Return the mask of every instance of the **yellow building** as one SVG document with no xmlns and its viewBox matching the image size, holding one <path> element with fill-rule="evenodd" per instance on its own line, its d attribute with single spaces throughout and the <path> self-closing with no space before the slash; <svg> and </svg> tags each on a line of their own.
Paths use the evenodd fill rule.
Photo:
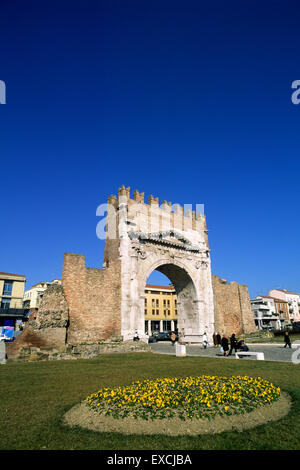
<svg viewBox="0 0 300 470">
<path fill-rule="evenodd" d="M 26 278 L 22 275 L 0 272 L 0 294 L 1 308 L 8 309 L 23 309 L 23 300 Z"/>
<path fill-rule="evenodd" d="M 23 299 L 26 279 L 25 276 L 10 273 L 0 272 L 0 326 L 4 325 L 6 321 L 10 320 L 14 326 L 17 319 L 22 319 L 24 315 L 23 304 Z"/>
<path fill-rule="evenodd" d="M 175 290 L 173 286 L 166 286 L 148 285 L 147 283 L 145 290 L 145 332 L 150 335 L 155 331 L 175 331 L 177 328 L 177 320 L 178 316 L 177 305 L 177 298 Z"/>
</svg>

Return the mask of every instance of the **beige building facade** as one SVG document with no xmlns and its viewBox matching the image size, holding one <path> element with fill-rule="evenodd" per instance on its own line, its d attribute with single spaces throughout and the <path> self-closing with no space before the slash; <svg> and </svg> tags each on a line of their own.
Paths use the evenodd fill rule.
<svg viewBox="0 0 300 470">
<path fill-rule="evenodd" d="M 150 336 L 153 332 L 172 331 L 177 330 L 178 313 L 177 298 L 176 292 L 173 286 L 165 286 L 151 285 L 147 284 L 145 291 L 145 333 Z"/>
<path fill-rule="evenodd" d="M 23 308 L 23 300 L 26 278 L 25 276 L 11 273 L 1 272 L 0 277 L 0 333 L 2 330 L 2 326 L 19 327 L 25 316 L 25 312 Z"/>
<path fill-rule="evenodd" d="M 300 295 L 297 293 L 289 291 L 285 289 L 273 289 L 269 291 L 269 295 L 274 297 L 275 298 L 280 299 L 288 303 L 287 309 L 284 309 L 284 311 L 287 310 L 286 313 L 288 317 L 288 320 L 293 321 L 300 321 Z"/>
<path fill-rule="evenodd" d="M 25 287 L 26 277 L 22 275 L 14 274 L 10 273 L 0 272 L 0 297 L 1 309 L 23 309 L 23 299 Z"/>
</svg>

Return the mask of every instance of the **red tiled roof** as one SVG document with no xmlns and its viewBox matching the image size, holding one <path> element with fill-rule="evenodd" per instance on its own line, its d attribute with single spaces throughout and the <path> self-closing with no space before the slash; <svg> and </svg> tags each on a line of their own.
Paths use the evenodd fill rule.
<svg viewBox="0 0 300 470">
<path fill-rule="evenodd" d="M 152 285 L 148 285 L 147 283 L 146 288 L 149 289 L 154 288 L 161 289 L 165 289 L 175 291 L 174 287 L 168 286 Z"/>
</svg>

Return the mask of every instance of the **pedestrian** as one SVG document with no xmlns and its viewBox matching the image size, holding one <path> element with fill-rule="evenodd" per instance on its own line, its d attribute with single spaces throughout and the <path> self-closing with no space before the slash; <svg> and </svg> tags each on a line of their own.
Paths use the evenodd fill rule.
<svg viewBox="0 0 300 470">
<path fill-rule="evenodd" d="M 137 332 L 136 330 L 134 337 L 133 336 L 133 341 L 139 341 L 139 337 Z"/>
<path fill-rule="evenodd" d="M 175 333 L 176 332 L 172 331 L 171 336 L 172 345 L 174 346 L 175 345 L 176 337 Z"/>
<path fill-rule="evenodd" d="M 221 342 L 222 347 L 224 352 L 224 356 L 228 356 L 229 348 L 229 343 L 227 338 L 225 334 L 224 334 L 222 339 Z"/>
<path fill-rule="evenodd" d="M 206 349 L 206 348 L 208 345 L 208 341 L 207 336 L 205 331 L 203 335 L 203 337 L 202 335 L 204 349 Z"/>
<path fill-rule="evenodd" d="M 284 347 L 285 349 L 288 344 L 289 348 L 291 348 L 291 344 L 289 335 L 288 331 L 285 331 L 284 335 L 284 339 L 285 345 Z"/>
<path fill-rule="evenodd" d="M 233 333 L 230 339 L 230 350 L 228 355 L 232 356 L 231 355 L 234 348 L 235 352 L 237 352 L 237 340 L 234 333 Z"/>
<path fill-rule="evenodd" d="M 214 348 L 218 346 L 218 342 L 216 333 L 214 331 L 213 336 L 213 340 Z"/>
<path fill-rule="evenodd" d="M 221 336 L 218 332 L 216 336 L 217 338 L 217 343 L 220 347 L 221 345 Z"/>
</svg>

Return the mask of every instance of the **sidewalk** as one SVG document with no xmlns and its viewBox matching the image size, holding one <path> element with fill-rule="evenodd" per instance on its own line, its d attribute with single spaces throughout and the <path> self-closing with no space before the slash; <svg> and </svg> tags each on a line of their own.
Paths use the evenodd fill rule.
<svg viewBox="0 0 300 470">
<path fill-rule="evenodd" d="M 273 344 L 269 343 L 260 344 L 258 343 L 247 343 L 250 352 L 264 352 L 265 361 L 284 362 L 292 362 L 292 354 L 296 351 L 298 346 L 300 351 L 300 343 L 295 348 L 284 348 L 284 343 Z M 225 357 L 219 353 L 219 348 L 209 347 L 205 349 L 199 345 L 186 345 L 186 352 L 187 356 L 228 359 L 232 359 L 236 360 L 234 351 L 231 357 L 229 356 Z M 154 353 L 175 355 L 175 349 L 170 342 L 166 343 L 159 342 L 151 344 L 151 349 Z M 250 356 L 239 360 L 257 360 Z"/>
</svg>

